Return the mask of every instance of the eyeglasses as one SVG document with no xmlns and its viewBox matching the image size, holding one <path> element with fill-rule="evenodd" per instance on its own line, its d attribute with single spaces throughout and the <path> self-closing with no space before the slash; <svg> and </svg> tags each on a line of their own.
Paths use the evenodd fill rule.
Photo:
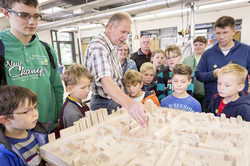
<svg viewBox="0 0 250 166">
<path fill-rule="evenodd" d="M 180 56 L 178 55 L 177 55 L 170 57 L 166 57 L 166 59 L 174 59 Z"/>
<path fill-rule="evenodd" d="M 39 14 L 35 14 L 32 16 L 30 14 L 23 12 L 18 12 L 11 9 L 7 9 L 8 11 L 15 14 L 21 18 L 21 19 L 26 20 L 30 20 L 31 18 L 31 17 L 36 21 L 38 21 L 43 17 Z"/>
<path fill-rule="evenodd" d="M 122 52 L 123 51 L 128 51 L 128 49 L 119 49 L 117 50 Z"/>
<path fill-rule="evenodd" d="M 29 116 L 33 114 L 35 110 L 36 112 L 38 110 L 37 106 L 38 108 L 39 104 L 36 104 L 36 105 L 26 111 L 22 112 L 12 113 L 13 114 L 24 115 Z"/>
</svg>

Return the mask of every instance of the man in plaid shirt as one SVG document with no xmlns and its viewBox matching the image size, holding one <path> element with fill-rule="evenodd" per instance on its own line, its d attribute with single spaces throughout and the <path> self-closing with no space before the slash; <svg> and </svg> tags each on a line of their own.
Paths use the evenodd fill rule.
<svg viewBox="0 0 250 166">
<path fill-rule="evenodd" d="M 116 13 L 112 15 L 107 24 L 104 32 L 102 32 L 91 41 L 88 46 L 85 53 L 84 58 L 84 65 L 94 77 L 91 87 L 93 94 L 91 98 L 90 106 L 91 110 L 96 110 L 100 108 L 107 108 L 109 115 L 112 110 L 117 108 L 118 105 L 120 105 L 125 108 L 126 108 L 130 116 L 134 118 L 142 127 L 145 127 L 146 125 L 147 118 L 145 114 L 146 111 L 144 107 L 141 103 L 135 102 L 128 96 L 124 92 L 124 86 L 122 82 L 122 70 L 117 55 L 117 47 L 121 46 L 127 39 L 127 37 L 131 30 L 131 16 L 127 13 Z"/>
</svg>

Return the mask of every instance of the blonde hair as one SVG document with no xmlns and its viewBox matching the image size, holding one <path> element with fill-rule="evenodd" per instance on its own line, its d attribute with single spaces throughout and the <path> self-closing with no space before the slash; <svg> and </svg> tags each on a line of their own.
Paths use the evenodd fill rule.
<svg viewBox="0 0 250 166">
<path fill-rule="evenodd" d="M 153 58 L 156 54 L 161 53 L 165 56 L 164 57 L 166 56 L 163 50 L 162 49 L 158 49 L 154 51 L 152 55 Z"/>
<path fill-rule="evenodd" d="M 142 64 L 140 68 L 140 73 L 144 74 L 143 73 L 147 71 L 145 70 L 153 70 L 155 76 L 156 74 L 156 70 L 153 64 L 149 62 L 146 62 Z"/>
<path fill-rule="evenodd" d="M 225 66 L 220 69 L 218 77 L 221 75 L 226 74 L 230 74 L 234 76 L 239 83 L 240 84 L 244 84 L 247 76 L 248 75 L 248 71 L 243 67 L 237 64 L 229 64 Z"/>
<path fill-rule="evenodd" d="M 169 45 L 165 50 L 165 56 L 168 57 L 166 56 L 170 54 L 170 52 L 176 52 L 178 56 L 179 55 L 180 57 L 181 53 L 181 50 L 178 46 L 174 45 Z"/>
<path fill-rule="evenodd" d="M 124 81 L 125 86 L 128 85 L 136 85 L 138 83 L 142 83 L 142 74 L 139 72 L 135 70 L 130 70 L 126 71 L 126 72 L 123 78 L 123 83 Z"/>
<path fill-rule="evenodd" d="M 89 79 L 91 82 L 93 79 L 93 77 L 85 67 L 79 64 L 75 64 L 71 66 L 64 72 L 64 73 L 62 77 L 63 80 L 65 84 L 65 86 L 72 85 L 74 85 L 78 83 L 80 79 L 84 77 Z"/>
</svg>

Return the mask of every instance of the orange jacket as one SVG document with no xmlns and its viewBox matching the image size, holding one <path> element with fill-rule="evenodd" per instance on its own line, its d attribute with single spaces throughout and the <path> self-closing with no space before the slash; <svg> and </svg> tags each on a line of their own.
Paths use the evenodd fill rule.
<svg viewBox="0 0 250 166">
<path fill-rule="evenodd" d="M 145 101 L 149 99 L 151 99 L 157 106 L 161 106 L 160 105 L 159 101 L 155 93 L 153 93 L 149 91 L 145 90 L 145 93 L 144 98 L 141 102 L 143 105 Z"/>
</svg>

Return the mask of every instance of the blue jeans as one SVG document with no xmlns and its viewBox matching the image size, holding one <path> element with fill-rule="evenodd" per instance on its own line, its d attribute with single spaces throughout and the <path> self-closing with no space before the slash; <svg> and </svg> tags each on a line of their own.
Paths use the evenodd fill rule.
<svg viewBox="0 0 250 166">
<path fill-rule="evenodd" d="M 109 115 L 110 114 L 112 113 L 112 110 L 117 110 L 117 107 L 121 107 L 120 105 L 111 99 L 98 99 L 100 98 L 96 99 L 93 95 L 91 98 L 90 105 L 90 109 L 92 110 L 96 110 L 102 108 L 106 108 Z"/>
</svg>

